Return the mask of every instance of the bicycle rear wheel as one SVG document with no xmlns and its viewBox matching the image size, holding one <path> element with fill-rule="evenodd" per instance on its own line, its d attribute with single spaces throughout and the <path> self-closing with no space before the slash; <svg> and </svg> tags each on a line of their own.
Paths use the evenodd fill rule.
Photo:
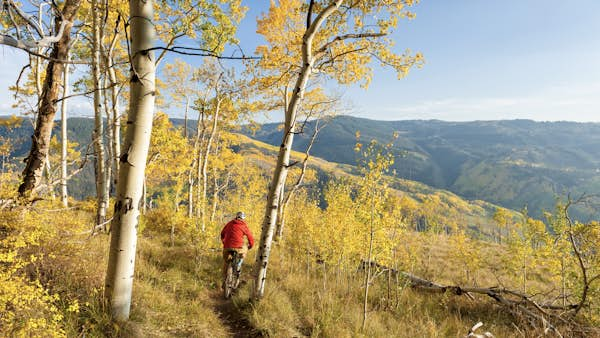
<svg viewBox="0 0 600 338">
<path fill-rule="evenodd" d="M 235 285 L 235 273 L 232 264 L 231 260 L 228 264 L 224 288 L 224 295 L 226 299 L 230 298 L 234 289 Z"/>
</svg>

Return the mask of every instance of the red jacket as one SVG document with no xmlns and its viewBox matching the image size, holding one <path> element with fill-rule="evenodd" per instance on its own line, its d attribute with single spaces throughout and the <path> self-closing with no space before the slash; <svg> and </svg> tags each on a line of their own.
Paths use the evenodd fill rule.
<svg viewBox="0 0 600 338">
<path fill-rule="evenodd" d="M 244 244 L 244 239 L 243 241 L 244 234 L 248 239 L 248 250 L 254 246 L 254 239 L 246 223 L 242 220 L 238 219 L 234 219 L 226 224 L 221 233 L 221 239 L 224 248 L 242 248 Z"/>
</svg>

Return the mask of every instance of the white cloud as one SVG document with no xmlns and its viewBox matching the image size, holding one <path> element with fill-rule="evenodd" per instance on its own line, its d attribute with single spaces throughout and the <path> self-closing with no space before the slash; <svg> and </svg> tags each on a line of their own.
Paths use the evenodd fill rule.
<svg viewBox="0 0 600 338">
<path fill-rule="evenodd" d="M 499 97 L 445 98 L 408 104 L 381 107 L 380 112 L 368 111 L 368 116 L 390 120 L 413 119 L 436 119 L 456 121 L 513 119 L 531 119 L 541 121 L 551 121 L 564 120 L 584 122 L 600 122 L 600 83 L 591 83 L 574 86 L 563 85 L 551 87 L 539 92 L 521 96 L 511 97 Z"/>
</svg>

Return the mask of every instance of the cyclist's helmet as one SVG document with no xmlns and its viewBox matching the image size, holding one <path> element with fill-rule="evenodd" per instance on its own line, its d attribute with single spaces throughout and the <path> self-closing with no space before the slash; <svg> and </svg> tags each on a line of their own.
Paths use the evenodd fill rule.
<svg viewBox="0 0 600 338">
<path fill-rule="evenodd" d="M 243 219 L 241 220 L 245 219 L 245 213 L 241 211 L 240 211 L 236 213 L 236 219 Z"/>
</svg>

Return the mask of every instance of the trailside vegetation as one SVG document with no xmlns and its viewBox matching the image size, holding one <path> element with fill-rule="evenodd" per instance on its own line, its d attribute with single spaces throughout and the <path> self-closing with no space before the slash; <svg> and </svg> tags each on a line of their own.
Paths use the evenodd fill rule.
<svg viewBox="0 0 600 338">
<path fill-rule="evenodd" d="M 511 210 L 481 201 L 467 201 L 454 194 L 395 177 L 393 171 L 408 155 L 394 146 L 402 136 L 392 131 L 383 142 L 355 131 L 355 165 L 328 162 L 313 156 L 314 141 L 330 132 L 330 117 L 343 109 L 343 98 L 330 91 L 331 83 L 369 85 L 374 62 L 391 67 L 401 79 L 424 62 L 421 53 L 395 52 L 389 35 L 402 19 L 412 19 L 413 1 L 311 1 L 275 0 L 256 22 L 264 42 L 250 58 L 237 48 L 236 29 L 246 10 L 239 1 L 129 1 L 129 5 L 105 0 L 26 3 L 4 0 L 0 14 L 0 44 L 27 51 L 29 58 L 14 86 L 15 104 L 24 116 L 0 119 L 0 127 L 15 135 L 24 122 L 33 125 L 31 149 L 24 166 L 11 154 L 21 145 L 16 135 L 0 136 L 0 336 L 219 336 L 327 336 L 483 336 L 516 337 L 529 336 L 584 337 L 600 335 L 600 223 L 596 220 L 579 221 L 572 216 L 576 207 L 598 208 L 598 196 L 572 193 L 556 199 L 554 210 Z M 245 211 L 251 231 L 261 238 L 257 250 L 251 250 L 242 271 L 242 283 L 230 301 L 222 294 L 220 229 L 239 211 Z M 276 148 L 244 136 L 266 110 L 284 112 Z M 88 95 L 94 101 L 94 125 L 71 119 L 69 126 L 87 135 L 78 142 L 67 136 L 66 103 L 71 97 Z M 74 181 L 87 174 L 91 199 L 73 199 Z M 62 137 L 51 137 L 57 105 L 62 102 Z M 296 134 L 309 140 L 303 153 L 291 150 Z M 183 124 L 168 118 L 172 111 L 183 111 Z M 229 67 L 226 60 L 245 61 Z"/>
</svg>

